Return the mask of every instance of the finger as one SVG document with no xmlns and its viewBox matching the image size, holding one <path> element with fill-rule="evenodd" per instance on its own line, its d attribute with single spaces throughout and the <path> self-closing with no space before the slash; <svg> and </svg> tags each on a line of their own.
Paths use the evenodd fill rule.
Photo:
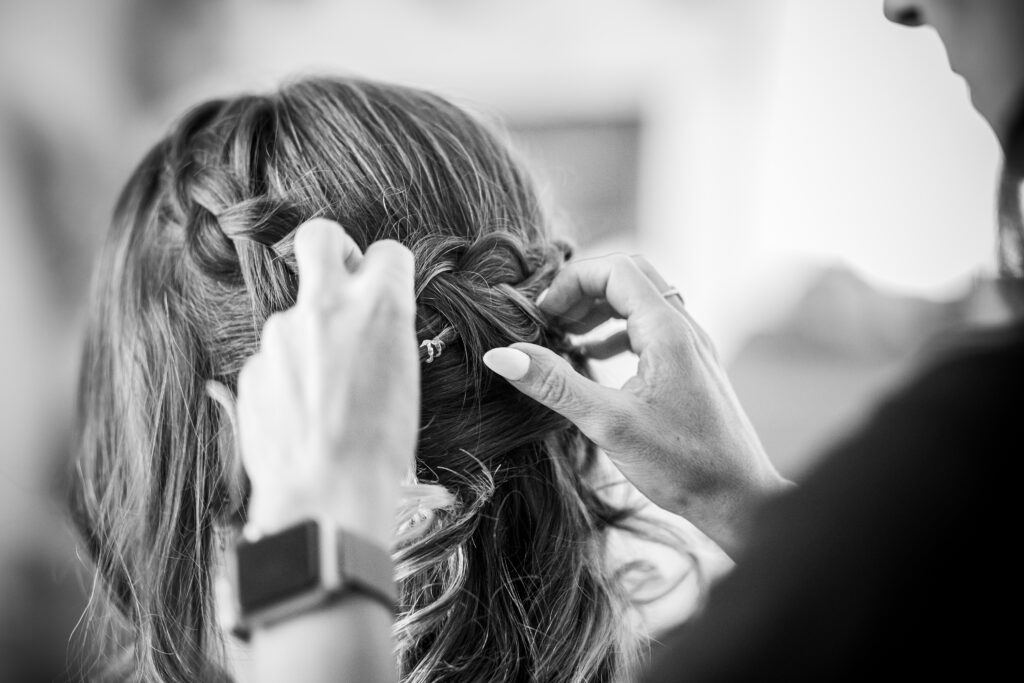
<svg viewBox="0 0 1024 683">
<path fill-rule="evenodd" d="M 245 498 L 246 476 L 240 451 L 241 445 L 237 413 L 237 404 L 234 394 L 221 382 L 214 380 L 207 380 L 205 385 L 206 393 L 213 401 L 219 405 L 228 422 L 231 436 L 230 441 L 221 458 L 223 470 L 222 475 L 228 498 L 229 513 L 233 513 L 242 510 Z"/>
<path fill-rule="evenodd" d="M 596 360 L 604 360 L 631 350 L 629 333 L 625 330 L 620 330 L 601 340 L 592 341 L 581 344 L 576 347 L 578 351 L 588 358 Z"/>
<path fill-rule="evenodd" d="M 647 259 L 640 255 L 633 255 L 632 258 L 639 268 L 654 284 L 656 288 L 668 302 L 672 306 L 685 315 L 685 306 L 681 295 L 676 294 L 666 297 L 665 294 L 673 289 L 661 275 Z"/>
<path fill-rule="evenodd" d="M 587 300 L 604 299 L 619 316 L 628 318 L 644 310 L 663 306 L 664 302 L 654 284 L 640 269 L 632 258 L 624 254 L 616 254 L 573 262 L 565 266 L 553 280 L 540 305 L 547 314 L 559 317 Z"/>
<path fill-rule="evenodd" d="M 250 425 L 259 424 L 260 403 L 263 383 L 260 376 L 263 371 L 261 367 L 263 360 L 258 354 L 247 360 L 238 376 L 238 388 L 236 404 L 236 414 L 238 422 L 239 444 L 239 452 L 244 470 L 252 477 L 258 478 L 259 473 L 265 471 L 269 464 L 261 455 L 270 449 L 260 450 L 259 436 Z"/>
<path fill-rule="evenodd" d="M 578 373 L 565 359 L 546 348 L 531 344 L 518 343 L 511 346 L 489 350 L 482 359 L 490 369 L 503 377 L 518 390 L 571 421 L 589 437 L 599 443 L 614 422 L 614 416 L 625 414 L 620 408 L 625 400 L 622 392 L 602 386 Z"/>
<path fill-rule="evenodd" d="M 392 240 L 380 240 L 369 245 L 356 278 L 361 282 L 361 286 L 377 289 L 387 288 L 404 299 L 408 295 L 409 302 L 413 303 L 414 279 L 414 258 L 411 251 L 399 242 Z"/>
<path fill-rule="evenodd" d="M 681 294 L 677 293 L 665 297 L 665 293 L 673 289 L 647 259 L 639 255 L 634 255 L 633 258 L 637 265 L 652 282 L 670 305 L 684 316 L 697 335 L 705 345 L 714 348 L 709 337 L 685 306 L 685 302 Z"/>
<path fill-rule="evenodd" d="M 659 293 L 669 289 L 669 286 L 662 276 L 646 258 L 639 254 L 635 254 L 630 257 L 641 271 L 652 281 Z"/>
<path fill-rule="evenodd" d="M 572 334 L 586 334 L 607 321 L 621 318 L 607 302 L 602 300 L 588 301 L 586 306 L 578 306 L 575 311 L 571 311 L 560 317 L 566 331 Z"/>
<path fill-rule="evenodd" d="M 663 298 L 653 282 L 643 273 L 637 263 L 627 255 L 619 254 L 575 262 L 568 265 L 555 277 L 541 305 L 549 315 L 559 316 L 560 312 L 576 308 L 581 302 L 603 298 L 618 317 L 626 318 L 633 351 L 641 355 L 652 345 L 670 341 L 679 334 L 679 325 L 685 323 L 676 310 Z"/>
<path fill-rule="evenodd" d="M 294 240 L 294 251 L 298 268 L 299 286 L 297 304 L 301 306 L 316 305 L 335 296 L 339 285 L 361 263 L 362 255 L 357 245 L 338 223 L 322 218 L 317 218 L 306 222 L 297 228 Z"/>
<path fill-rule="evenodd" d="M 414 259 L 411 251 L 396 241 L 383 240 L 369 245 L 360 270 L 353 277 L 351 295 L 367 313 L 371 312 L 377 334 L 384 334 L 387 340 L 384 344 L 405 359 L 417 358 L 415 331 L 416 305 L 414 290 Z"/>
<path fill-rule="evenodd" d="M 639 255 L 634 255 L 633 258 L 640 270 L 651 280 L 667 302 L 676 310 L 683 315 L 702 343 L 713 351 L 714 345 L 707 334 L 686 307 L 682 295 L 677 293 L 666 297 L 665 293 L 673 289 L 647 259 Z"/>
</svg>

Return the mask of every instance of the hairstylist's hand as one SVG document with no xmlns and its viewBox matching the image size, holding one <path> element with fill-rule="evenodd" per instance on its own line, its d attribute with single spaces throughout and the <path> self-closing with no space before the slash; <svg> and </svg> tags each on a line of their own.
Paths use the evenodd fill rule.
<svg viewBox="0 0 1024 683">
<path fill-rule="evenodd" d="M 663 296 L 670 288 L 648 263 L 639 257 L 614 255 L 570 263 L 557 275 L 540 304 L 544 312 L 563 321 L 569 331 L 582 335 L 611 317 L 626 318 L 627 330 L 583 349 L 592 357 L 604 358 L 629 349 L 639 355 L 638 373 L 617 390 L 586 380 L 557 354 L 537 345 L 523 344 L 487 352 L 484 362 L 522 392 L 569 419 L 609 455 L 627 478 L 654 503 L 687 518 L 732 555 L 743 546 L 751 512 L 759 500 L 789 485 L 773 467 L 737 399 L 707 335 L 688 314 L 679 295 Z"/>
<path fill-rule="evenodd" d="M 248 360 L 239 377 L 238 424 L 242 458 L 252 486 L 248 520 L 258 531 L 271 531 L 308 516 L 329 514 L 338 523 L 388 547 L 391 543 L 399 484 L 413 461 L 418 424 L 419 370 L 414 324 L 413 256 L 406 248 L 393 241 L 374 242 L 363 256 L 351 238 L 335 223 L 318 218 L 299 227 L 294 239 L 300 284 L 296 306 L 267 320 L 258 353 Z"/>
</svg>

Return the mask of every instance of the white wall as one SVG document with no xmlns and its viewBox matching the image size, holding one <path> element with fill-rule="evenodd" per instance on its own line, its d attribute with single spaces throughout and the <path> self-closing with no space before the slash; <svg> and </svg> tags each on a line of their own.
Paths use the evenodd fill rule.
<svg viewBox="0 0 1024 683">
<path fill-rule="evenodd" d="M 771 323 L 793 298 L 812 264 L 843 260 L 879 285 L 945 297 L 991 259 L 996 147 L 986 128 L 970 107 L 962 82 L 949 73 L 937 38 L 928 30 L 912 31 L 885 23 L 880 2 L 800 0 L 522 0 L 516 3 L 412 0 L 283 3 L 231 1 L 225 31 L 224 66 L 176 97 L 174 110 L 210 91 L 269 86 L 296 72 L 343 70 L 438 89 L 475 108 L 517 119 L 642 111 L 648 123 L 641 174 L 640 243 L 612 243 L 610 247 L 645 251 L 686 291 L 688 302 L 729 355 L 753 329 Z"/>
<path fill-rule="evenodd" d="M 845 260 L 877 283 L 910 292 L 939 296 L 948 294 L 973 273 L 993 263 L 995 184 L 1000 155 L 994 138 L 971 106 L 964 81 L 950 71 L 941 43 L 931 29 L 910 30 L 886 23 L 879 18 L 881 2 L 789 0 L 780 40 L 780 55 L 766 135 L 759 198 L 762 208 L 758 247 L 768 259 L 787 259 L 794 256 Z"/>
<path fill-rule="evenodd" d="M 646 124 L 640 173 L 638 234 L 600 247 L 646 252 L 685 293 L 690 307 L 717 340 L 726 360 L 751 331 L 770 325 L 785 311 L 813 264 L 843 259 L 879 285 L 938 297 L 950 295 L 974 272 L 992 262 L 994 191 L 998 155 L 993 138 L 970 106 L 962 81 L 951 74 L 934 33 L 891 26 L 881 16 L 881 3 L 861 0 L 389 0 L 223 0 L 204 20 L 203 36 L 214 36 L 217 48 L 182 60 L 181 88 L 143 112 L 122 97 L 117 45 L 131 29 L 123 0 L 103 0 L 84 13 L 75 2 L 4 4 L 3 94 L 59 141 L 92 150 L 97 176 L 122 178 L 169 121 L 199 98 L 246 88 L 269 88 L 286 76 L 307 71 L 346 71 L 438 89 L 473 107 L 518 120 L 642 112 Z M 82 230 L 93 230 L 114 199 L 113 180 L 109 196 L 97 197 Z M 58 314 L 40 305 L 37 321 L 25 320 L 25 332 Z M 5 224 L 20 225 L 17 200 L 4 212 Z M 4 355 L 18 358 L 15 336 L 5 335 Z M 73 365 L 73 354 L 61 350 L 60 368 Z M 9 301 L 30 301 L 9 287 Z M 11 255 L 28 267 L 35 255 Z M 6 401 L 24 393 L 18 380 Z"/>
</svg>

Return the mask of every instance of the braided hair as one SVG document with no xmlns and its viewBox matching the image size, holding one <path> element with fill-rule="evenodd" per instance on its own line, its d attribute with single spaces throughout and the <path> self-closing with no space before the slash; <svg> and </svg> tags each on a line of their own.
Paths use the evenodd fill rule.
<svg viewBox="0 0 1024 683">
<path fill-rule="evenodd" d="M 623 619 L 628 601 L 604 561 L 604 531 L 630 517 L 603 500 L 590 476 L 595 450 L 566 420 L 518 393 L 480 366 L 484 351 L 515 342 L 534 342 L 560 351 L 585 373 L 584 361 L 568 352 L 564 333 L 544 319 L 533 302 L 568 256 L 568 247 L 554 239 L 532 183 L 503 140 L 466 112 L 427 92 L 351 79 L 308 79 L 267 94 L 212 101 L 194 108 L 143 158 L 120 197 L 98 271 L 80 382 L 80 444 L 73 495 L 74 516 L 96 570 L 92 622 L 109 636 L 111 654 L 104 665 L 115 677 L 152 682 L 221 680 L 220 636 L 213 624 L 211 589 L 219 529 L 244 516 L 244 500 L 230 494 L 225 418 L 203 388 L 212 379 L 235 391 L 238 371 L 258 346 L 261 327 L 270 315 L 293 305 L 298 285 L 292 243 L 294 228 L 317 215 L 339 221 L 362 249 L 378 239 L 398 239 L 415 253 L 418 336 L 439 343 L 423 366 L 421 427 L 416 463 L 418 482 L 447 492 L 414 506 L 416 533 L 402 535 L 395 549 L 402 606 L 396 628 L 401 673 L 404 681 L 543 681 L 572 683 L 618 680 L 631 666 L 639 650 Z"/>
</svg>

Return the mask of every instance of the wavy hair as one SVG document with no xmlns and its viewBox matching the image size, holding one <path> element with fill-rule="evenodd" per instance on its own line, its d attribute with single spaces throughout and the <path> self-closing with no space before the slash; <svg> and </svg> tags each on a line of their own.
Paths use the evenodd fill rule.
<svg viewBox="0 0 1024 683">
<path fill-rule="evenodd" d="M 1000 179 L 997 206 L 999 283 L 1001 292 L 1015 314 L 1019 316 L 1024 310 L 1024 96 L 1018 102 L 1004 149 L 1005 160 Z"/>
<path fill-rule="evenodd" d="M 227 420 L 204 388 L 213 379 L 234 391 L 240 366 L 256 350 L 266 317 L 293 304 L 298 286 L 290 236 L 302 221 L 321 215 L 340 222 L 361 248 L 384 237 L 399 240 L 415 253 L 418 338 L 444 341 L 444 351 L 423 364 L 421 427 L 416 462 L 418 482 L 434 492 L 409 504 L 396 552 L 402 608 L 396 626 L 401 675 L 404 681 L 612 681 L 627 674 L 639 649 L 623 618 L 629 602 L 604 560 L 605 529 L 625 523 L 629 514 L 605 502 L 591 479 L 595 450 L 568 422 L 497 380 L 479 363 L 485 350 L 515 342 L 533 342 L 558 350 L 585 372 L 584 362 L 567 351 L 563 333 L 544 319 L 533 302 L 567 257 L 568 249 L 554 239 L 531 181 L 500 138 L 464 111 L 427 92 L 356 80 L 311 78 L 272 93 L 206 102 L 189 112 L 138 166 L 120 197 L 100 263 L 80 380 L 80 444 L 72 501 L 74 517 L 97 570 L 92 610 L 120 656 L 107 659 L 109 670 L 122 663 L 122 677 L 161 682 L 223 679 L 210 589 L 218 544 L 216 531 L 244 514 L 228 484 Z"/>
</svg>

